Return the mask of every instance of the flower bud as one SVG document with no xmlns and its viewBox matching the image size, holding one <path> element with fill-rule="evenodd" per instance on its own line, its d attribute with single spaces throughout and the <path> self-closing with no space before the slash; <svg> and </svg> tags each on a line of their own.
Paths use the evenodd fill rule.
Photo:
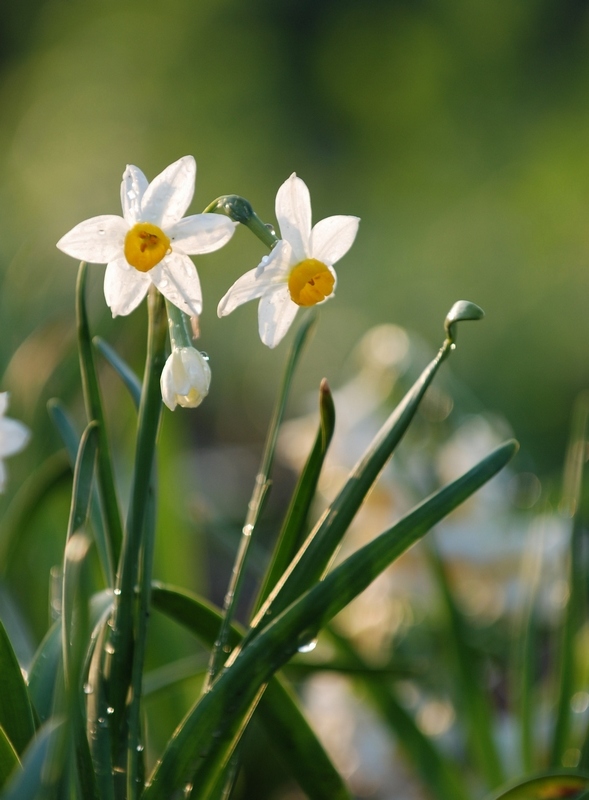
<svg viewBox="0 0 589 800">
<path fill-rule="evenodd" d="M 165 363 L 160 380 L 163 402 L 173 411 L 177 404 L 183 407 L 197 407 L 208 394 L 211 378 L 211 373 L 209 365 L 205 357 L 196 349 L 192 347 L 175 347 Z"/>
</svg>

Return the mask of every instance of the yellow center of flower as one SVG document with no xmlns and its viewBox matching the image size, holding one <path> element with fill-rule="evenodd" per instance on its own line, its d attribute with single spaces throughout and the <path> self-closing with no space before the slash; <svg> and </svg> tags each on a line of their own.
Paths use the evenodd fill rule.
<svg viewBox="0 0 589 800">
<path fill-rule="evenodd" d="M 170 250 L 170 240 L 160 228 L 150 223 L 137 223 L 126 234 L 124 246 L 124 254 L 127 262 L 141 272 L 147 272 L 159 263 Z"/>
<path fill-rule="evenodd" d="M 315 259 L 306 259 L 295 266 L 289 276 L 288 285 L 291 298 L 298 306 L 312 306 L 322 301 L 332 293 L 335 280 L 333 275 L 325 264 Z"/>
</svg>

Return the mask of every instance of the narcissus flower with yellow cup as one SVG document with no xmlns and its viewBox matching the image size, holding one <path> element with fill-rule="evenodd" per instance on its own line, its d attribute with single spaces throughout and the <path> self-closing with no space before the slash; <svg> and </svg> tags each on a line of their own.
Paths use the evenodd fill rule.
<svg viewBox="0 0 589 800">
<path fill-rule="evenodd" d="M 6 472 L 3 460 L 7 457 L 11 456 L 21 451 L 26 445 L 30 437 L 30 433 L 27 427 L 20 421 L 4 416 L 8 406 L 9 396 L 8 392 L 2 392 L 0 395 L 0 492 L 4 491 L 6 480 Z"/>
<path fill-rule="evenodd" d="M 193 198 L 197 164 L 192 156 L 185 156 L 169 166 L 150 183 L 138 166 L 128 165 L 123 175 L 121 193 L 123 216 L 109 215 L 97 216 L 80 223 L 59 240 L 56 247 L 74 258 L 92 263 L 107 263 L 104 284 L 105 299 L 114 316 L 129 314 L 139 305 L 152 283 L 172 303 L 189 315 L 199 315 L 202 310 L 202 294 L 197 271 L 189 256 L 212 252 L 224 245 L 233 235 L 236 223 L 212 212 L 183 217 Z"/>
<path fill-rule="evenodd" d="M 211 378 L 211 371 L 207 360 L 203 354 L 193 347 L 173 347 L 172 351 L 165 364 L 162 373 L 160 383 L 163 401 L 173 412 L 177 405 L 188 408 L 193 408 L 198 406 L 208 394 Z"/>
<path fill-rule="evenodd" d="M 347 253 L 357 234 L 359 217 L 338 215 L 323 219 L 311 227 L 311 204 L 309 191 L 305 183 L 293 173 L 278 190 L 275 208 L 282 238 L 276 243 L 269 256 L 264 257 L 258 267 L 246 273 L 236 281 L 219 303 L 218 316 L 223 317 L 245 302 L 260 298 L 258 317 L 260 337 L 263 343 L 272 348 L 280 342 L 289 329 L 299 308 L 317 305 L 332 297 L 336 286 L 336 275 L 333 265 Z"/>
</svg>

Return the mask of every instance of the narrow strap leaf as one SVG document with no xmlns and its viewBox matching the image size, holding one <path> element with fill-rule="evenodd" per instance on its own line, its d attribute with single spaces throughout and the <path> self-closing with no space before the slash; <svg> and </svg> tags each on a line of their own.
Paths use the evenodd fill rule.
<svg viewBox="0 0 589 800">
<path fill-rule="evenodd" d="M 578 670 L 575 660 L 575 649 L 577 636 L 587 617 L 587 594 L 589 586 L 586 571 L 588 536 L 586 528 L 586 515 L 582 506 L 582 479 L 587 457 L 587 443 L 589 436 L 589 393 L 584 392 L 577 400 L 565 466 L 562 506 L 562 510 L 572 518 L 570 545 L 568 585 L 568 597 L 558 650 L 558 693 L 550 763 L 553 768 L 561 766 L 563 754 L 567 748 L 571 725 L 571 697 L 580 688 L 575 680 Z M 585 766 L 589 766 L 589 742 L 587 738 L 582 748 L 581 763 Z"/>
<path fill-rule="evenodd" d="M 20 760 L 17 753 L 5 732 L 0 725 L 0 790 L 4 787 L 8 779 L 20 769 L 21 765 Z"/>
<path fill-rule="evenodd" d="M 498 448 L 461 477 L 427 499 L 390 529 L 352 555 L 288 608 L 254 639 L 233 651 L 224 669 L 208 692 L 198 702 L 177 729 L 154 772 L 142 800 L 173 800 L 186 782 L 191 781 L 199 787 L 198 800 L 204 800 L 215 783 L 219 772 L 227 762 L 268 680 L 304 643 L 316 638 L 318 631 L 361 592 L 391 563 L 434 525 L 466 499 L 505 466 L 517 450 L 517 442 L 510 441 Z"/>
<path fill-rule="evenodd" d="M 15 546 L 35 514 L 55 488 L 63 481 L 70 478 L 71 470 L 66 454 L 62 450 L 49 457 L 36 469 L 29 475 L 18 490 L 0 522 L 0 574 L 5 574 L 10 566 Z"/>
<path fill-rule="evenodd" d="M 88 421 L 97 420 L 99 427 L 98 471 L 98 483 L 110 550 L 114 564 L 118 564 L 122 540 L 122 526 L 115 485 L 101 396 L 95 364 L 85 300 L 85 293 L 87 266 L 85 262 L 81 262 L 79 270 L 76 291 L 76 307 L 81 377 Z"/>
<path fill-rule="evenodd" d="M 260 467 L 256 479 L 234 564 L 228 589 L 225 597 L 224 614 L 218 638 L 214 645 L 209 668 L 209 673 L 205 682 L 205 691 L 220 669 L 226 657 L 225 649 L 231 625 L 243 583 L 248 557 L 255 528 L 261 513 L 270 484 L 270 473 L 274 458 L 279 428 L 282 421 L 294 373 L 302 352 L 316 321 L 316 314 L 310 313 L 298 329 L 288 357 L 281 387 L 267 434 Z"/>
<path fill-rule="evenodd" d="M 277 542 L 272 560 L 269 566 L 255 606 L 255 613 L 284 573 L 304 540 L 303 538 L 308 516 L 327 451 L 333 435 L 335 424 L 335 409 L 327 381 L 323 380 L 321 384 L 319 401 L 320 419 L 319 426 L 314 445 L 296 486 L 286 515 L 284 524 Z"/>
<path fill-rule="evenodd" d="M 458 680 L 458 700 L 462 704 L 468 735 L 468 744 L 489 790 L 505 781 L 503 770 L 493 733 L 492 716 L 477 653 L 470 644 L 469 626 L 456 604 L 447 577 L 444 565 L 433 543 L 429 541 L 426 548 L 434 577 L 436 581 L 446 610 L 448 625 L 445 641 L 450 648 L 455 663 Z"/>
<path fill-rule="evenodd" d="M 92 494 L 90 506 L 90 517 L 98 554 L 105 581 L 108 586 L 114 586 L 114 570 L 110 545 L 104 527 L 102 515 L 100 508 L 99 494 L 95 486 L 92 490 Z M 65 446 L 72 468 L 75 464 L 79 446 L 80 438 L 66 409 L 58 399 L 52 398 L 47 405 L 49 414 Z"/>
<path fill-rule="evenodd" d="M 119 376 L 128 390 L 136 408 L 139 408 L 141 393 L 141 383 L 137 375 L 114 349 L 101 337 L 95 336 L 93 340 L 94 345 Z"/>
<path fill-rule="evenodd" d="M 566 797 L 572 800 L 581 800 L 581 796 L 585 798 L 586 790 L 589 786 L 589 776 L 567 772 L 552 771 L 530 778 L 517 780 L 488 797 L 487 800 L 555 800 Z"/>
<path fill-rule="evenodd" d="M 21 754 L 35 733 L 35 729 L 33 713 L 27 687 L 25 682 L 17 659 L 3 624 L 0 621 L 0 724 L 18 753 Z"/>
<path fill-rule="evenodd" d="M 297 699 L 284 680 L 275 675 L 270 681 L 256 712 L 269 737 L 299 784 L 310 800 L 350 800 L 349 791 L 300 709 Z M 154 582 L 152 592 L 153 606 L 186 627 L 202 642 L 209 647 L 213 646 L 221 616 L 220 611 L 207 602 L 186 591 Z M 230 646 L 235 646 L 242 639 L 242 632 L 234 625 L 231 630 Z"/>
<path fill-rule="evenodd" d="M 383 426 L 349 476 L 343 488 L 310 534 L 294 561 L 270 594 L 252 623 L 252 628 L 263 628 L 268 619 L 273 618 L 316 582 L 323 575 L 349 526 L 373 484 L 404 435 L 439 367 L 452 350 L 452 341 L 447 339 L 436 357 L 425 370 Z"/>
<path fill-rule="evenodd" d="M 1 800 L 45 800 L 48 783 L 52 776 L 47 770 L 51 760 L 51 754 L 63 738 L 64 728 L 63 720 L 53 718 L 44 724 L 24 754 L 21 770 L 14 774 L 5 789 L 0 796 Z"/>
</svg>

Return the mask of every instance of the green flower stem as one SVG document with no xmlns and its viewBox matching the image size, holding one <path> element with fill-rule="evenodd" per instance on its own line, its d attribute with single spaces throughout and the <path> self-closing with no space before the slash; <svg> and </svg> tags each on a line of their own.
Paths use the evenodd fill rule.
<svg viewBox="0 0 589 800">
<path fill-rule="evenodd" d="M 305 343 L 316 319 L 316 314 L 311 312 L 302 323 L 295 337 L 286 366 L 282 384 L 267 435 L 261 462 L 248 508 L 240 542 L 224 604 L 224 616 L 219 635 L 212 652 L 209 668 L 203 691 L 207 691 L 222 666 L 225 659 L 233 617 L 242 586 L 252 535 L 260 515 L 265 497 L 270 485 L 269 475 L 274 457 L 279 427 L 282 420 L 295 369 Z"/>
<path fill-rule="evenodd" d="M 123 720 L 128 689 L 132 678 L 135 637 L 135 587 L 138 580 L 142 551 L 144 556 L 151 546 L 145 543 L 144 536 L 157 433 L 161 414 L 162 404 L 160 388 L 160 376 L 164 365 L 167 328 L 163 297 L 155 290 L 151 290 L 148 297 L 149 325 L 147 355 L 139 413 L 135 463 L 127 521 L 115 595 L 115 606 L 112 633 L 109 642 L 106 670 L 109 684 L 109 701 L 113 709 L 111 730 L 117 732 L 116 736 L 124 735 Z M 115 752 L 122 756 L 122 741 L 114 739 Z M 149 582 L 143 581 L 140 593 L 148 591 Z M 142 657 L 143 645 L 138 641 L 137 648 L 138 657 Z M 140 597 L 139 604 L 145 601 Z"/>
<path fill-rule="evenodd" d="M 132 681 L 131 686 L 132 692 L 129 713 L 129 733 L 127 755 L 127 796 L 124 800 L 136 800 L 143 790 L 144 778 L 143 744 L 141 734 L 141 719 L 140 715 L 143 679 L 143 669 L 147 636 L 147 627 L 149 618 L 151 601 L 151 583 L 155 542 L 156 501 L 155 480 L 153 477 L 147 501 L 147 514 L 144 543 L 142 554 L 140 590 L 135 651 L 133 661 Z"/>
<path fill-rule="evenodd" d="M 272 249 L 279 240 L 272 228 L 265 224 L 254 211 L 250 203 L 243 197 L 236 195 L 227 195 L 218 198 L 207 206 L 204 213 L 217 213 L 226 215 L 236 222 L 243 224 L 247 227 L 268 247 Z"/>
<path fill-rule="evenodd" d="M 166 310 L 168 318 L 169 334 L 172 348 L 193 347 L 193 336 L 188 315 L 183 312 L 178 308 L 166 299 Z"/>
<path fill-rule="evenodd" d="M 87 263 L 82 261 L 79 268 L 76 290 L 76 308 L 81 377 L 88 421 L 97 420 L 99 427 L 98 433 L 99 439 L 98 445 L 97 472 L 100 497 L 110 548 L 110 566 L 108 579 L 112 580 L 119 557 L 122 539 L 122 527 L 107 436 L 103 411 L 85 302 L 85 292 L 87 269 Z"/>
</svg>

